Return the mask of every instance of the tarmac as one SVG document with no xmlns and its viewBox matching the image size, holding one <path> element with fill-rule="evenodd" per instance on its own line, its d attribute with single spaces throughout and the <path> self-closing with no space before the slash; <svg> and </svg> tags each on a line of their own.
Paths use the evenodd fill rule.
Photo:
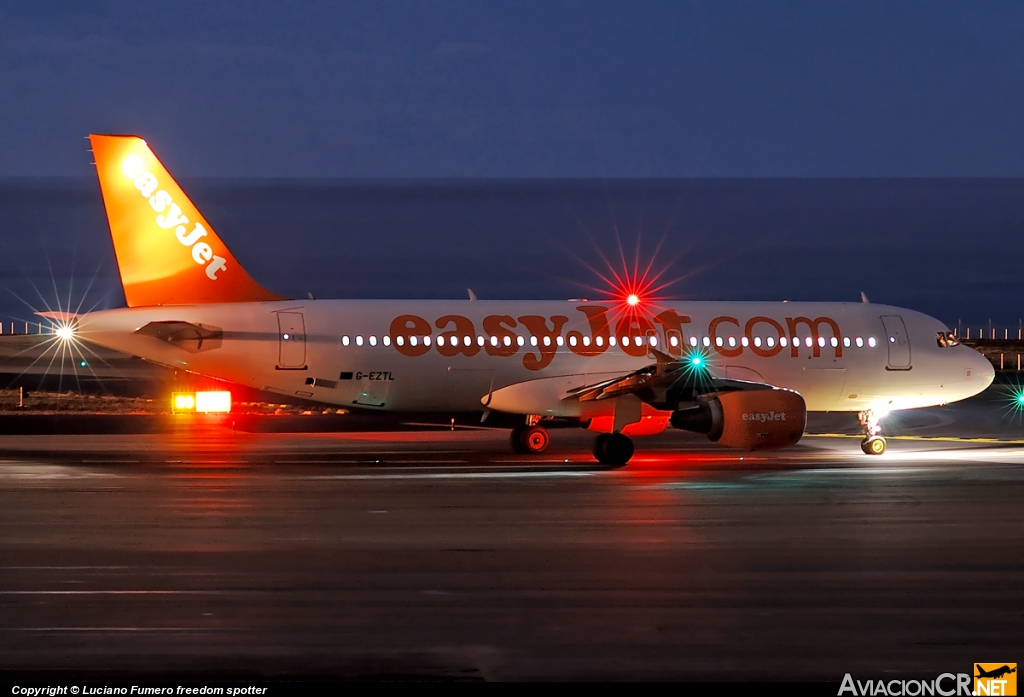
<svg viewBox="0 0 1024 697">
<path fill-rule="evenodd" d="M 840 680 L 847 671 L 859 679 L 933 677 L 942 672 L 969 672 L 974 661 L 1015 661 L 1024 648 L 1024 432 L 1004 390 L 994 389 L 966 403 L 890 416 L 890 450 L 880 458 L 862 455 L 851 415 L 816 415 L 810 425 L 819 432 L 786 452 L 746 453 L 720 448 L 695 435 L 675 432 L 637 440 L 637 457 L 624 469 L 601 468 L 588 453 L 592 433 L 554 430 L 551 449 L 537 458 L 510 453 L 506 431 L 482 429 L 287 434 L 241 432 L 215 420 L 178 419 L 162 432 L 113 435 L 0 436 L 0 670 L 7 680 L 78 678 L 322 680 L 353 679 L 527 680 L 531 679 Z"/>
</svg>

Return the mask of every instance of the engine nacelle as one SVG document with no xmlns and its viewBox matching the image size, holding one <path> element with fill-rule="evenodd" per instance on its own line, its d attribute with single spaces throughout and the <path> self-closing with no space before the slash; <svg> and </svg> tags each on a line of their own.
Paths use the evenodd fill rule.
<svg viewBox="0 0 1024 697">
<path fill-rule="evenodd" d="M 701 398 L 696 408 L 673 412 L 670 422 L 676 428 L 707 434 L 710 440 L 727 446 L 750 450 L 788 447 L 798 442 L 802 436 L 806 425 L 807 413 L 805 401 L 800 394 L 790 390 L 772 389 L 741 391 L 712 394 Z"/>
</svg>

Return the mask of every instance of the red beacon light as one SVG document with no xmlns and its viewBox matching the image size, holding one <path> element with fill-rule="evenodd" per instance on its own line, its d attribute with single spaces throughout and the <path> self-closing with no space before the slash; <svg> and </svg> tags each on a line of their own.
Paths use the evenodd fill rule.
<svg viewBox="0 0 1024 697">
<path fill-rule="evenodd" d="M 632 293 L 627 296 L 626 301 L 627 304 L 634 307 L 640 304 L 640 298 L 636 293 Z"/>
</svg>

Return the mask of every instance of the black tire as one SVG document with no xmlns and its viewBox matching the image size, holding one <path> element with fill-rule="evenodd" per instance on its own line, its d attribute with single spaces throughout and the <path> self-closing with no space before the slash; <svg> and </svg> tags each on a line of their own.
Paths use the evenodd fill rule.
<svg viewBox="0 0 1024 697">
<path fill-rule="evenodd" d="M 606 434 L 607 438 L 603 441 L 598 458 L 600 463 L 615 466 L 625 466 L 634 454 L 634 447 L 630 438 L 620 433 L 614 433 L 612 434 Z M 597 443 L 595 443 L 595 449 L 597 449 Z"/>
<path fill-rule="evenodd" d="M 880 436 L 874 436 L 863 439 L 861 446 L 862 450 L 865 454 L 872 455 L 882 455 L 886 450 L 887 444 L 884 438 Z"/>
<path fill-rule="evenodd" d="M 510 436 L 510 444 L 513 451 L 520 454 L 526 454 L 527 452 L 524 448 L 521 437 L 523 432 L 529 427 L 522 425 L 512 429 Z"/>
<path fill-rule="evenodd" d="M 604 448 L 610 434 L 602 433 L 595 438 L 592 450 L 594 457 L 600 462 L 604 462 Z"/>
</svg>

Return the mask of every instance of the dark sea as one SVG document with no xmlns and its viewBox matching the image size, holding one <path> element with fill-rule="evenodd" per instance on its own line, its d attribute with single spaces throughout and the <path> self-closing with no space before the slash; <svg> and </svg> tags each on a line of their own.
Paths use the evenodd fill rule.
<svg viewBox="0 0 1024 697">
<path fill-rule="evenodd" d="M 871 301 L 912 308 L 934 315 L 954 327 L 1017 327 L 1024 314 L 1024 279 L 1019 252 L 1024 241 L 1024 179 L 602 180 L 183 180 L 183 187 L 253 277 L 272 290 L 295 297 L 338 298 L 465 298 L 469 287 L 482 299 L 598 298 L 608 293 L 610 274 L 648 269 L 661 297 L 700 300 L 817 300 L 858 302 L 863 291 Z M 24 322 L 40 307 L 103 309 L 124 305 L 98 185 L 93 179 L 0 179 L 0 320 Z"/>
</svg>

